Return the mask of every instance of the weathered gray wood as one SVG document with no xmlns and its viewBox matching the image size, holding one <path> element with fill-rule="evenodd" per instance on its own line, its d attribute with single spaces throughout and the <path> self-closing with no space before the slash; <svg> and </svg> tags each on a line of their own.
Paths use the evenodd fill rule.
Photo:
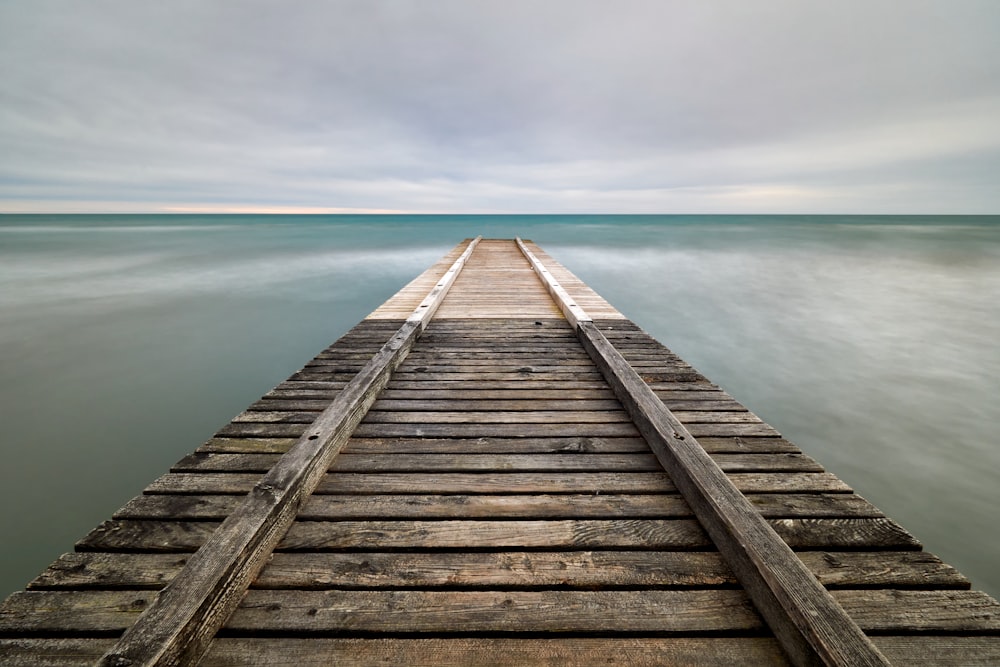
<svg viewBox="0 0 1000 667">
<path fill-rule="evenodd" d="M 109 638 L 14 638 L 8 639 L 0 638 L 0 664 L 21 667 L 91 667 L 116 640 Z"/>
<path fill-rule="evenodd" d="M 902 630 L 912 632 L 979 632 L 1000 633 L 1000 603 L 981 591 L 964 591 L 840 590 L 832 590 L 831 594 L 857 623 L 861 627 L 871 632 L 898 632 Z"/>
<path fill-rule="evenodd" d="M 512 587 L 525 588 L 621 586 L 714 586 L 735 584 L 736 580 L 718 552 L 628 551 L 589 551 L 519 552 L 455 552 L 409 553 L 379 552 L 275 553 L 253 584 L 258 588 L 297 588 L 302 589 L 347 588 L 449 587 Z M 932 555 L 922 552 L 833 552 L 805 551 L 797 554 L 824 586 L 835 588 L 934 588 L 969 589 L 969 582 L 961 574 Z M 185 565 L 188 554 L 84 552 L 64 554 L 29 585 L 29 590 L 82 589 L 161 589 Z"/>
<path fill-rule="evenodd" d="M 581 380 L 577 378 L 562 380 L 540 379 L 530 376 L 506 380 L 491 380 L 476 378 L 435 381 L 428 379 L 392 380 L 388 386 L 388 390 L 425 390 L 429 391 L 446 390 L 454 391 L 505 390 L 565 390 L 571 392 L 581 390 L 607 390 L 607 384 L 603 378 Z"/>
<path fill-rule="evenodd" d="M 832 588 L 899 588 L 922 589 L 945 588 L 967 590 L 971 587 L 969 581 L 954 568 L 944 563 L 934 555 L 919 551 L 895 551 L 881 550 L 869 552 L 819 551 L 801 551 L 796 554 L 825 587 Z"/>
<path fill-rule="evenodd" d="M 380 396 L 380 400 L 443 400 L 456 399 L 498 401 L 508 400 L 525 401 L 538 401 L 555 400 L 560 402 L 578 400 L 614 400 L 617 405 L 617 400 L 610 388 L 586 389 L 575 389 L 568 387 L 561 389 L 531 389 L 532 382 L 518 388 L 508 389 L 459 390 L 435 389 L 385 389 Z"/>
<path fill-rule="evenodd" d="M 418 412 L 372 411 L 366 415 L 364 422 L 370 424 L 459 424 L 463 425 L 480 424 L 594 424 L 631 423 L 631 419 L 623 409 L 617 406 L 610 411 L 544 411 L 540 410 L 521 412 L 485 411 L 481 412 L 463 411 L 456 412 L 444 411 Z"/>
<path fill-rule="evenodd" d="M 431 472 L 518 471 L 560 471 L 571 472 L 596 471 L 660 471 L 659 464 L 651 452 L 631 454 L 582 454 L 578 453 L 544 454 L 423 454 L 370 455 L 347 453 L 331 467 L 331 471 L 356 472 Z"/>
<path fill-rule="evenodd" d="M 390 632 L 452 632 L 459 627 L 464 632 L 667 632 L 758 631 L 763 627 L 760 619 L 742 590 L 708 590 L 628 591 L 454 591 L 275 591 L 251 590 L 225 627 L 228 631 L 254 632 L 265 627 L 271 631 L 316 632 L 339 630 Z"/>
<path fill-rule="evenodd" d="M 352 438 L 345 451 L 352 453 L 479 453 L 512 454 L 573 452 L 586 453 L 618 453 L 651 451 L 642 437 L 581 437 L 512 438 Z M 703 437 L 698 442 L 711 454 L 785 453 L 796 454 L 801 453 L 792 443 L 780 438 Z M 213 439 L 199 450 L 207 452 L 255 452 L 280 451 L 281 440 L 272 446 L 269 441 L 256 439 Z"/>
<path fill-rule="evenodd" d="M 538 454 L 561 453 L 650 453 L 649 445 L 640 437 L 581 437 L 520 438 L 352 438 L 344 453 L 361 454 Z"/>
<path fill-rule="evenodd" d="M 576 424 L 572 423 L 398 423 L 369 423 L 361 423 L 353 434 L 357 437 L 453 437 L 459 438 L 494 437 L 631 437 L 639 436 L 639 432 L 631 422 L 593 423 Z"/>
<path fill-rule="evenodd" d="M 189 554 L 86 552 L 65 553 L 27 585 L 27 590 L 88 589 L 144 589 L 159 590 L 172 580 L 188 561 Z"/>
<path fill-rule="evenodd" d="M 573 638 L 533 639 L 511 638 L 438 638 L 416 639 L 378 638 L 221 638 L 216 640 L 200 665 L 204 667 L 230 667 L 235 664 L 250 667 L 325 667 L 331 664 L 362 666 L 405 664 L 423 667 L 462 667 L 473 664 L 489 667 L 511 667 L 529 664 L 555 664 L 571 666 L 618 664 L 640 667 L 657 667 L 661 665 L 701 665 L 705 667 L 728 667 L 739 664 L 783 666 L 788 660 L 775 639 L 758 637 Z M 876 636 L 871 639 L 894 664 L 923 667 L 982 667 L 1000 664 L 1000 636 Z M 9 664 L 30 667 L 89 667 L 115 640 L 101 638 L 36 638 L 28 639 L 0 639 L 0 652 Z"/>
<path fill-rule="evenodd" d="M 196 450 L 197 452 L 212 453 L 284 453 L 294 445 L 297 440 L 296 438 L 240 438 L 216 437 L 209 440 Z"/>
<path fill-rule="evenodd" d="M 696 632 L 761 630 L 763 624 L 743 590 L 708 590 L 574 591 L 452 591 L 250 591 L 225 627 L 231 631 L 336 631 L 344 629 L 384 632 L 449 632 L 460 626 L 464 632 L 530 631 L 539 632 Z M 921 630 L 932 632 L 992 631 L 1000 628 L 996 602 L 983 593 L 967 591 L 836 591 L 832 593 L 857 620 L 861 627 L 872 631 Z"/>
<path fill-rule="evenodd" d="M 132 499 L 112 516 L 113 519 L 153 519 L 198 520 L 205 519 L 222 520 L 234 511 L 242 501 L 242 497 L 237 495 L 149 495 L 143 494 Z"/>
<path fill-rule="evenodd" d="M 700 665 L 704 667 L 730 667 L 737 664 L 782 666 L 788 664 L 775 640 L 767 638 L 594 638 L 553 639 L 469 638 L 458 637 L 446 639 L 228 639 L 219 640 L 202 664 L 206 667 L 237 664 L 264 667 L 279 665 L 309 667 L 336 664 L 357 666 L 392 665 L 410 665 L 422 667 L 465 667 L 472 665 L 487 667 L 535 665 L 561 665 L 569 667 L 600 665 L 628 665 L 638 667 L 670 665 Z"/>
<path fill-rule="evenodd" d="M 606 454 L 569 452 L 549 454 L 505 454 L 427 453 L 367 454 L 345 451 L 335 459 L 330 471 L 357 472 L 423 472 L 518 471 L 591 471 L 595 470 L 618 471 L 658 471 L 663 468 L 648 447 L 646 452 L 619 454 Z M 171 468 L 172 472 L 267 472 L 279 459 L 279 454 L 239 453 L 214 453 L 199 451 L 185 457 Z M 792 453 L 738 454 L 723 453 L 712 456 L 725 472 L 822 472 L 822 467 L 805 455 Z"/>
<path fill-rule="evenodd" d="M 297 517 L 305 520 L 431 518 L 644 518 L 692 517 L 688 504 L 679 496 L 668 494 L 592 494 L 498 495 L 384 494 L 380 495 L 313 495 L 305 501 Z M 748 498 L 757 510 L 766 518 L 881 518 L 883 513 L 862 498 L 853 494 L 749 494 Z M 197 520 L 223 520 L 238 504 L 241 497 L 230 495 L 142 495 L 133 499 L 113 515 L 115 519 Z"/>
<path fill-rule="evenodd" d="M 321 494 L 442 493 L 671 493 L 677 489 L 666 473 L 576 473 L 570 476 L 550 473 L 512 473 L 491 475 L 456 473 L 399 473 L 367 474 L 339 473 L 323 478 L 315 492 Z M 851 488 L 831 473 L 735 473 L 729 476 L 739 490 L 749 493 L 766 493 L 849 492 Z M 244 473 L 169 473 L 156 480 L 146 489 L 147 493 L 212 494 L 246 494 L 260 479 L 260 475 Z"/>
<path fill-rule="evenodd" d="M 292 521 L 299 504 L 319 484 L 331 463 L 421 333 L 478 242 L 476 238 L 402 326 L 348 383 L 337 397 L 283 457 L 250 492 L 245 500 L 226 520 L 157 599 L 101 661 L 106 665 L 166 665 L 197 661 L 218 629 L 235 607 L 245 589 L 262 568 L 267 557 Z"/>
<path fill-rule="evenodd" d="M 474 412 L 488 410 L 494 410 L 503 412 L 524 411 L 593 411 L 597 412 L 622 410 L 621 404 L 615 399 L 593 400 L 567 400 L 564 396 L 553 399 L 532 398 L 515 400 L 489 399 L 472 399 L 457 391 L 452 398 L 437 400 L 427 398 L 419 399 L 395 400 L 382 398 L 375 403 L 371 411 L 425 412 L 432 411 L 465 411 Z"/>
<path fill-rule="evenodd" d="M 277 550 L 327 550 L 393 548 L 566 548 L 704 549 L 712 546 L 696 521 L 685 519 L 477 520 L 453 520 L 301 521 L 293 523 L 277 546 Z M 769 524 L 792 549 L 917 549 L 920 545 L 890 520 L 881 518 L 829 519 L 770 519 Z M 193 551 L 204 545 L 218 526 L 218 522 L 200 521 L 111 520 L 103 523 L 76 544 L 79 551 L 138 551 L 167 553 Z"/>
</svg>

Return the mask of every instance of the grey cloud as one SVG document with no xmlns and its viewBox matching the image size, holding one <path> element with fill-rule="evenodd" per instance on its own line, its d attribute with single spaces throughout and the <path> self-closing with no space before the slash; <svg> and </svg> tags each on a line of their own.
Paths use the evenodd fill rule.
<svg viewBox="0 0 1000 667">
<path fill-rule="evenodd" d="M 869 210 L 914 212 L 898 193 L 919 183 L 966 212 L 997 211 L 1000 195 L 962 165 L 964 159 L 995 175 L 1000 160 L 1000 65 L 1000 48 L 995 37 L 1000 8 L 995 2 L 671 2 L 188 2 L 79 2 L 0 3 L 0 210 L 44 206 L 47 200 L 126 201 L 153 209 L 166 203 L 272 204 L 414 210 L 705 210 L 741 205 L 733 193 L 754 191 L 770 210 L 822 211 L 854 187 Z"/>
</svg>

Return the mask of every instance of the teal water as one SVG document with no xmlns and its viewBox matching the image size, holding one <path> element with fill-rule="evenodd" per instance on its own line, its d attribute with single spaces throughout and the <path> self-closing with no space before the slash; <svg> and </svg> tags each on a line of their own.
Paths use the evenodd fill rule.
<svg viewBox="0 0 1000 667">
<path fill-rule="evenodd" d="M 24 583 L 243 408 L 307 361 L 463 238 L 476 235 L 532 238 L 628 315 L 910 530 L 932 551 L 963 570 L 978 588 L 1000 595 L 1000 532 L 996 516 L 1000 489 L 1000 217 L 746 216 L 6 216 L 0 223 L 0 598 Z"/>
</svg>

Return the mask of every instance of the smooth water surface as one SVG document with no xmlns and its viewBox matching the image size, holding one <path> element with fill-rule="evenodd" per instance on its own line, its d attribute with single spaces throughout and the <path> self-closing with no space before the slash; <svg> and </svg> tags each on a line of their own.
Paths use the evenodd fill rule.
<svg viewBox="0 0 1000 667">
<path fill-rule="evenodd" d="M 0 597 L 19 587 L 264 392 L 285 378 L 461 240 L 472 235 L 534 239 L 630 317 L 833 471 L 992 595 L 1000 595 L 1000 539 L 995 512 L 1000 500 L 1000 217 L 722 216 L 0 216 L 0 545 Z"/>
</svg>

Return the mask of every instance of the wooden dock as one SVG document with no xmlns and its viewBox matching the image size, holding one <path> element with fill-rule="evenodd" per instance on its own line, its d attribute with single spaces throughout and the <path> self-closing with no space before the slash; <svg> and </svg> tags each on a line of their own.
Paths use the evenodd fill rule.
<svg viewBox="0 0 1000 667">
<path fill-rule="evenodd" d="M 227 425 L 0 606 L 0 664 L 21 665 L 439 665 L 606 664 L 641 665 L 979 665 L 1000 664 L 1000 605 L 922 547 L 915 538 L 642 330 L 530 241 L 466 240 L 326 350 Z"/>
</svg>

